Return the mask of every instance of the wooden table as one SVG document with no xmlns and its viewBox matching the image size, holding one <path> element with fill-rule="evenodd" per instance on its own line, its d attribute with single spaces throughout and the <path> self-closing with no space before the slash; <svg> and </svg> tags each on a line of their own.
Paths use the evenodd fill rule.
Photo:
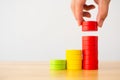
<svg viewBox="0 0 120 80">
<path fill-rule="evenodd" d="M 49 70 L 49 63 L 47 62 L 0 62 L 0 80 L 120 80 L 120 62 L 104 62 L 99 64 L 99 70 L 79 70 L 81 71 L 77 70 L 78 71 L 72 70 L 63 70 L 53 71 Z"/>
</svg>

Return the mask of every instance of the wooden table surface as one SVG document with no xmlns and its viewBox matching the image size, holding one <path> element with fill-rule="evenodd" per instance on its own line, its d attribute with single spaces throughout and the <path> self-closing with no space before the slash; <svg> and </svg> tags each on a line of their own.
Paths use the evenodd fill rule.
<svg viewBox="0 0 120 80">
<path fill-rule="evenodd" d="M 49 70 L 49 62 L 0 62 L 0 80 L 120 80 L 120 62 L 104 62 L 99 64 L 99 70 L 75 70 L 77 71 L 73 70 L 60 70 L 54 71 Z"/>
</svg>

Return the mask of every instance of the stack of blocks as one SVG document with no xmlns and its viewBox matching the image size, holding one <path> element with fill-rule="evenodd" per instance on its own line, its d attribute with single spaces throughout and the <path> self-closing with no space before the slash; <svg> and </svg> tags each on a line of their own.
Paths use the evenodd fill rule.
<svg viewBox="0 0 120 80">
<path fill-rule="evenodd" d="M 55 70 L 66 70 L 64 69 L 73 70 L 83 70 L 81 69 L 88 70 L 97 70 L 98 68 L 98 36 L 82 36 L 82 50 L 66 50 L 66 60 L 51 60 L 50 63 L 50 69 Z M 96 31 L 98 30 L 97 26 L 97 22 L 95 21 L 84 21 L 82 24 L 82 31 Z"/>
<path fill-rule="evenodd" d="M 66 60 L 50 60 L 50 69 L 53 70 L 65 70 L 66 68 Z"/>
<path fill-rule="evenodd" d="M 69 70 L 73 69 L 71 70 L 78 69 L 76 70 L 80 69 L 78 70 L 82 69 L 82 51 L 80 50 L 66 50 L 66 54 L 67 64 L 67 69 Z"/>
<path fill-rule="evenodd" d="M 83 36 L 82 39 L 82 44 L 83 58 L 82 63 L 83 65 L 82 64 L 83 69 L 88 70 L 93 70 L 98 69 L 98 37 L 96 36 Z"/>
</svg>

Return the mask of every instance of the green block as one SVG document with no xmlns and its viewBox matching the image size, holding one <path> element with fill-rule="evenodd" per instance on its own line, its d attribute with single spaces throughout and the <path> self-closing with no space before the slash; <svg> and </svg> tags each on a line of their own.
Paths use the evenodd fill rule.
<svg viewBox="0 0 120 80">
<path fill-rule="evenodd" d="M 65 70 L 66 68 L 66 62 L 68 61 L 64 60 L 50 60 L 50 69 L 53 70 Z"/>
<path fill-rule="evenodd" d="M 66 60 L 50 60 L 50 65 L 53 64 L 66 64 Z"/>
<path fill-rule="evenodd" d="M 66 68 L 66 64 L 50 64 L 50 69 L 53 70 L 65 70 Z"/>
</svg>

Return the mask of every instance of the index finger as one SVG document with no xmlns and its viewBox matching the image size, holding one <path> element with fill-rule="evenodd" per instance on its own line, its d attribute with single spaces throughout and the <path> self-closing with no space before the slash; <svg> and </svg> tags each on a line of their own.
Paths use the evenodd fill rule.
<svg viewBox="0 0 120 80">
<path fill-rule="evenodd" d="M 83 8 L 85 4 L 86 0 L 76 0 L 75 3 L 75 14 L 77 19 L 78 25 L 82 25 L 81 24 L 83 20 Z"/>
</svg>

